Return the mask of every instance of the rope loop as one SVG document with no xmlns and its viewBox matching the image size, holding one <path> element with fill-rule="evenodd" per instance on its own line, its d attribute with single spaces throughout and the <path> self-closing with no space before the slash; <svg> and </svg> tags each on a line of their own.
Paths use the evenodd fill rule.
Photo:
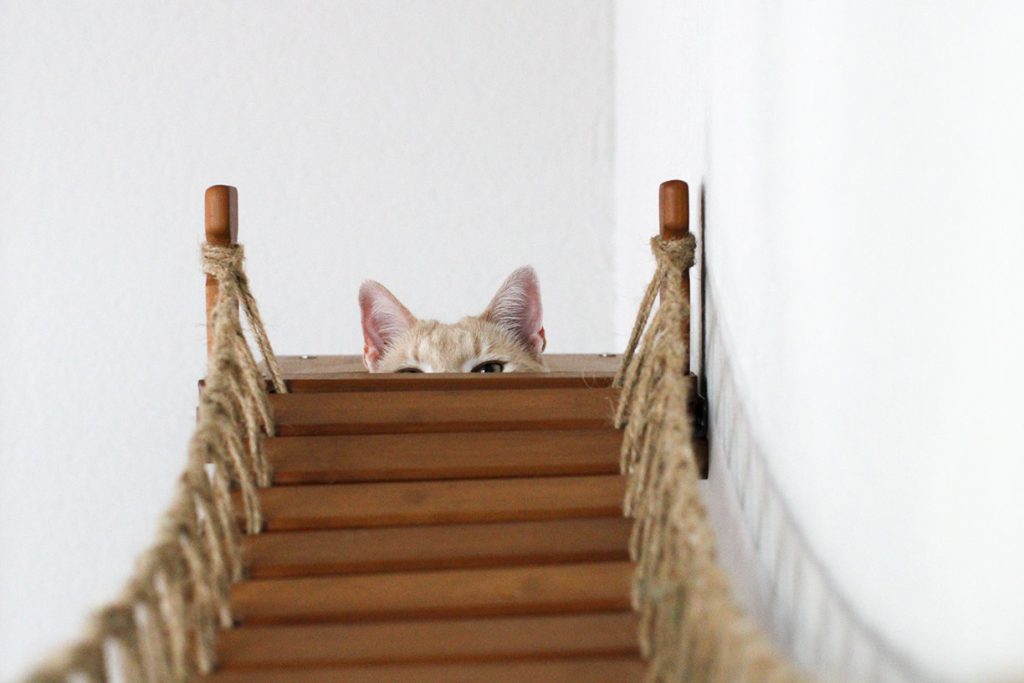
<svg viewBox="0 0 1024 683">
<path fill-rule="evenodd" d="M 243 263 L 244 259 L 244 247 L 239 244 L 224 246 L 213 245 L 206 243 L 202 243 L 202 263 L 204 273 L 212 276 L 222 283 L 231 280 L 237 280 L 240 274 L 244 277 Z"/>
<path fill-rule="evenodd" d="M 694 265 L 696 244 L 695 236 L 690 232 L 682 237 L 677 239 L 665 239 L 659 236 L 653 237 L 650 242 L 652 251 L 659 266 L 663 266 L 667 269 L 674 269 L 679 273 Z"/>
</svg>

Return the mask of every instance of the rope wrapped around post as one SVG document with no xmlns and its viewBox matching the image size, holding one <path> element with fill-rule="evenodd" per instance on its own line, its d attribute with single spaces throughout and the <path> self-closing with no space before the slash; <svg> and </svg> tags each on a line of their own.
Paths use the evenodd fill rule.
<svg viewBox="0 0 1024 683">
<path fill-rule="evenodd" d="M 217 279 L 221 288 L 229 288 L 231 297 L 242 304 L 254 337 L 263 357 L 275 391 L 279 393 L 287 393 L 276 356 L 273 351 L 255 300 L 250 288 L 248 278 L 243 268 L 244 252 L 242 245 L 219 246 L 203 243 L 202 250 L 204 272 Z"/>
<path fill-rule="evenodd" d="M 270 485 L 271 471 L 262 446 L 262 437 L 274 435 L 274 424 L 264 379 L 245 339 L 238 310 L 241 304 L 276 391 L 284 393 L 286 388 L 243 269 L 243 248 L 203 245 L 203 270 L 217 279 L 219 287 L 210 318 L 210 347 L 207 376 L 199 400 L 197 425 L 189 443 L 187 464 L 169 510 L 164 513 L 156 543 L 140 557 L 135 574 L 119 599 L 99 610 L 90 621 L 85 635 L 27 676 L 28 683 L 66 683 L 75 677 L 95 683 L 117 680 L 129 683 L 185 683 L 216 666 L 214 642 L 217 627 L 230 627 L 229 587 L 242 577 L 240 538 L 231 489 L 240 489 L 246 533 L 260 533 L 263 523 L 256 489 Z"/>
<path fill-rule="evenodd" d="M 717 562 L 714 538 L 698 488 L 699 474 L 687 408 L 690 385 L 686 380 L 689 349 L 682 333 L 691 313 L 681 274 L 694 263 L 694 238 L 689 233 L 680 239 L 653 238 L 651 244 L 658 266 L 647 289 L 614 384 L 622 388 L 615 423 L 624 430 L 621 466 L 628 479 L 624 513 L 635 519 L 629 550 L 637 564 L 632 595 L 634 607 L 640 614 L 640 638 L 643 655 L 648 658 L 647 681 L 735 683 L 794 683 L 805 680 L 800 672 L 772 646 L 765 635 L 733 600 L 725 573 Z M 659 290 L 661 300 L 652 316 Z"/>
</svg>

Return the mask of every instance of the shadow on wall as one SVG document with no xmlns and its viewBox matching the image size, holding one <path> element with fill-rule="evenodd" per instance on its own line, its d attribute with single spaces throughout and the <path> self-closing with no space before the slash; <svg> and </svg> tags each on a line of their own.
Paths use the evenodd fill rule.
<svg viewBox="0 0 1024 683">
<path fill-rule="evenodd" d="M 718 544 L 719 559 L 728 572 L 737 599 L 771 635 L 773 642 L 805 669 L 830 679 L 886 683 L 936 680 L 887 644 L 850 606 L 807 544 L 778 491 L 752 429 L 740 396 L 730 356 L 729 336 L 717 316 L 714 285 L 705 276 L 705 371 L 708 378 L 711 468 L 704 495 Z"/>
</svg>

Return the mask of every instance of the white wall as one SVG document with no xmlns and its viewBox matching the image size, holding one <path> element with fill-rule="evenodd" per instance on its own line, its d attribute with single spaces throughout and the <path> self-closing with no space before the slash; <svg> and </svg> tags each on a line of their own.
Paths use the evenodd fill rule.
<svg viewBox="0 0 1024 683">
<path fill-rule="evenodd" d="M 615 324 L 617 349 L 626 345 L 643 292 L 655 266 L 647 238 L 658 233 L 658 187 L 664 180 L 679 178 L 690 182 L 694 232 L 699 221 L 699 188 L 704 166 L 704 121 L 706 101 L 698 46 L 702 28 L 700 19 L 683 3 L 666 0 L 643 0 L 642 2 L 615 2 L 615 148 L 614 181 L 615 213 Z M 691 278 L 699 280 L 699 264 Z M 699 335 L 699 327 L 694 327 L 694 339 Z M 699 309 L 693 317 L 699 323 Z"/>
<path fill-rule="evenodd" d="M 204 355 L 202 284 L 198 261 L 204 187 L 228 182 L 240 188 L 241 238 L 248 248 L 250 274 L 274 343 L 280 353 L 356 353 L 362 348 L 354 293 L 363 278 L 381 279 L 421 315 L 451 319 L 482 309 L 508 270 L 531 261 L 541 276 L 550 351 L 603 351 L 613 347 L 611 152 L 611 3 L 561 0 L 527 2 L 6 2 L 0 6 L 0 428 L 0 679 L 7 679 L 78 630 L 89 609 L 113 597 L 152 534 L 183 462 Z"/>
<path fill-rule="evenodd" d="M 617 64 L 675 48 L 678 62 L 703 72 L 707 91 L 706 134 L 683 138 L 684 149 L 660 152 L 669 161 L 706 155 L 706 166 L 688 179 L 706 183 L 709 366 L 713 435 L 712 502 L 725 550 L 742 594 L 785 647 L 848 680 L 898 680 L 919 661 L 930 675 L 976 681 L 1024 669 L 1024 515 L 1021 402 L 1024 281 L 1019 183 L 1024 174 L 1023 12 L 1018 3 L 761 2 L 695 2 L 667 11 L 661 3 L 643 2 L 647 25 L 617 36 Z M 657 142 L 664 120 L 631 102 L 625 115 L 618 102 L 617 138 Z M 699 45 L 690 45 L 663 27 L 681 15 L 704 26 Z M 617 240 L 642 241 L 651 230 L 619 222 Z M 683 91 L 694 75 L 681 72 L 674 81 Z M 835 591 L 838 600 L 811 599 L 824 590 Z M 691 126 L 691 115 L 683 109 L 676 125 Z M 621 3 L 618 15 L 633 14 L 634 3 Z M 785 558 L 803 553 L 800 564 Z"/>
</svg>

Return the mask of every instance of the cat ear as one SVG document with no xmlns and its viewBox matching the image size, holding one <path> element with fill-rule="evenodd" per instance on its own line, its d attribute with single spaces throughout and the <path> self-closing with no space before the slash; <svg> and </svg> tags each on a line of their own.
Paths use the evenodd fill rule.
<svg viewBox="0 0 1024 683">
<path fill-rule="evenodd" d="M 376 370 L 380 358 L 393 341 L 415 323 L 416 319 L 399 301 L 393 294 L 382 285 L 374 281 L 365 281 L 359 291 L 359 300 L 364 338 L 364 363 L 371 372 Z"/>
<path fill-rule="evenodd" d="M 546 338 L 542 320 L 542 310 L 538 278 L 532 267 L 524 266 L 514 271 L 501 286 L 481 318 L 499 325 L 513 334 L 534 356 L 539 356 L 546 346 Z"/>
</svg>

